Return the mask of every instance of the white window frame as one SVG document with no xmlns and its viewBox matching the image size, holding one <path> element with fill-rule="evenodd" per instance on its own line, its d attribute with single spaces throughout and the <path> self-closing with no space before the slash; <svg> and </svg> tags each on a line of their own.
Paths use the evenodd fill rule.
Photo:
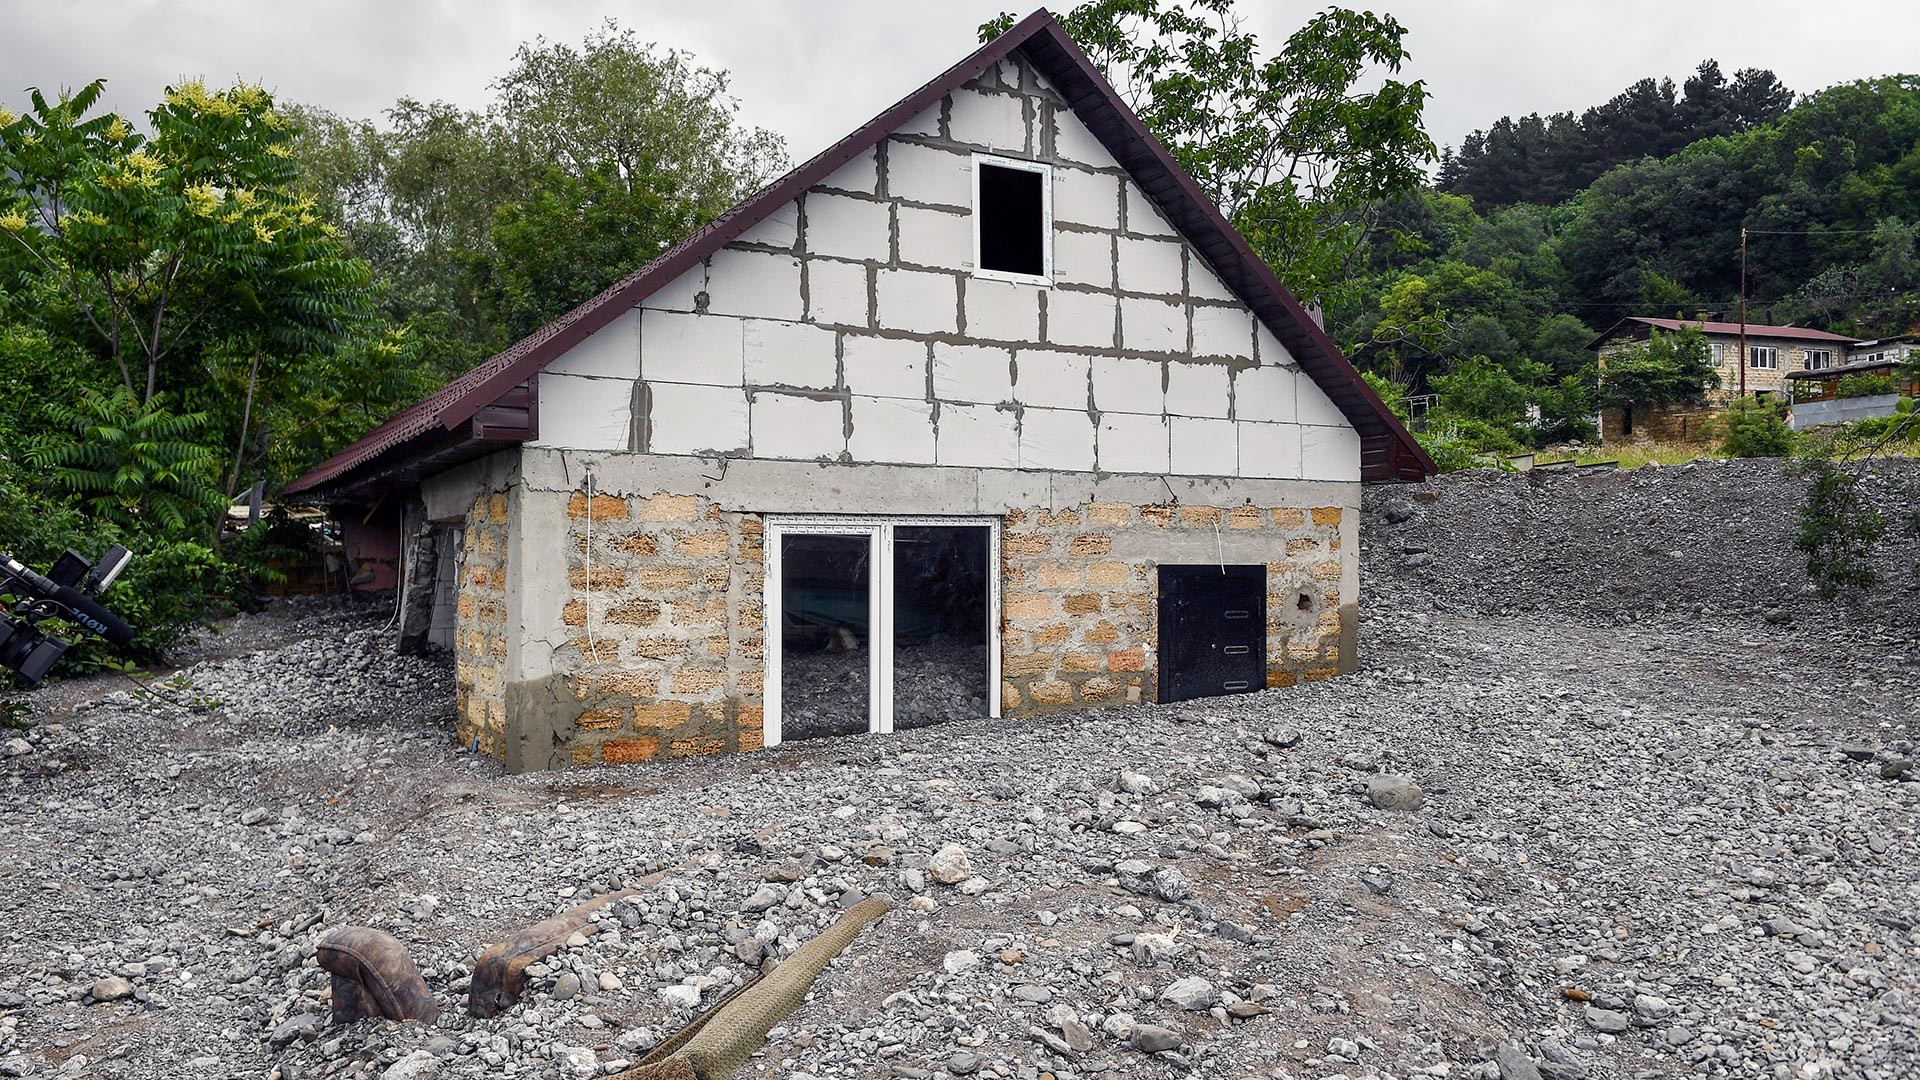
<svg viewBox="0 0 1920 1080">
<path fill-rule="evenodd" d="M 894 559 L 894 529 L 904 526 L 985 527 L 988 531 L 986 580 L 988 591 L 986 610 L 988 637 L 987 703 L 990 717 L 1000 717 L 1001 650 L 1000 611 L 1001 520 L 996 517 L 964 516 L 913 516 L 771 515 L 766 519 L 763 589 L 765 613 L 763 640 L 763 746 L 774 747 L 782 742 L 781 636 L 784 628 L 781 577 L 782 538 L 792 534 L 835 535 L 869 539 L 869 673 L 868 732 L 887 733 L 894 731 Z"/>
<path fill-rule="evenodd" d="M 1775 346 L 1751 345 L 1748 349 L 1747 365 L 1749 369 L 1764 370 L 1777 370 L 1779 366 L 1779 348 Z"/>
<path fill-rule="evenodd" d="M 1830 349 L 1823 349 L 1811 348 L 1806 351 L 1806 370 L 1825 370 L 1834 366 L 1834 351 Z M 1816 357 L 1820 358 L 1820 363 L 1815 362 Z"/>
<path fill-rule="evenodd" d="M 1710 344 L 1713 366 L 1718 367 L 1723 367 L 1726 363 L 1725 353 L 1726 347 L 1724 342 L 1714 342 Z"/>
<path fill-rule="evenodd" d="M 1050 164 L 975 152 L 972 156 L 972 207 L 973 259 L 970 270 L 973 277 L 1016 283 L 1052 286 L 1054 273 L 1053 212 L 1053 168 Z M 1043 273 L 1036 276 L 986 269 L 981 266 L 981 243 L 980 178 L 983 165 L 1039 173 L 1042 178 L 1041 222 L 1043 263 Z"/>
</svg>

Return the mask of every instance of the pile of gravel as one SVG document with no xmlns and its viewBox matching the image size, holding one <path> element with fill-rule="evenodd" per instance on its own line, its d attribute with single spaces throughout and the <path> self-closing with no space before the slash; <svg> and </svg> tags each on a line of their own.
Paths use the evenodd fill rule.
<svg viewBox="0 0 1920 1080">
<path fill-rule="evenodd" d="M 1792 620 L 1831 620 L 1834 608 L 1811 595 L 1805 557 L 1792 546 L 1807 483 L 1778 459 L 1744 459 L 1625 470 L 1501 472 L 1482 470 L 1440 476 L 1425 484 L 1367 488 L 1364 501 L 1362 596 L 1370 603 L 1461 613 L 1557 611 L 1608 618 L 1729 613 Z M 1920 627 L 1920 592 L 1915 589 L 1920 540 L 1892 528 L 1875 561 L 1881 581 L 1854 620 Z M 1899 459 L 1858 467 L 1868 503 L 1892 518 L 1920 507 L 1920 462 Z"/>
</svg>

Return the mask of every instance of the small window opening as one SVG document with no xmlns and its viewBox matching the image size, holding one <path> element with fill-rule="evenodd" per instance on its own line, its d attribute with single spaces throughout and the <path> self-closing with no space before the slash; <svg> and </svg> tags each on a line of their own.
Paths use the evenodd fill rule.
<svg viewBox="0 0 1920 1080">
<path fill-rule="evenodd" d="M 1048 274 L 1046 254 L 1048 229 L 1046 199 L 1047 172 L 1042 169 L 1012 167 L 980 161 L 977 165 L 977 214 L 979 270 L 1044 279 Z"/>
</svg>

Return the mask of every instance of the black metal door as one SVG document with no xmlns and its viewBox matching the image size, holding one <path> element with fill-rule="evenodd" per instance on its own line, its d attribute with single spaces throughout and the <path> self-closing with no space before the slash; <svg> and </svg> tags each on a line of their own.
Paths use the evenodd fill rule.
<svg viewBox="0 0 1920 1080">
<path fill-rule="evenodd" d="M 1263 565 L 1214 565 L 1163 565 L 1159 567 L 1158 633 L 1159 641 L 1159 701 L 1164 703 L 1264 689 L 1266 657 L 1266 573 Z"/>
</svg>

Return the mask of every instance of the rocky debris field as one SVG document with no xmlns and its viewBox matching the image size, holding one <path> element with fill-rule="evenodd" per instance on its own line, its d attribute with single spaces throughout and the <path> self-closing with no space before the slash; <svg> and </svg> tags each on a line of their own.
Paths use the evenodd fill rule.
<svg viewBox="0 0 1920 1080">
<path fill-rule="evenodd" d="M 1920 1067 L 1920 776 L 1912 767 L 1920 650 L 1912 636 L 1793 602 L 1793 624 L 1686 593 L 1640 611 L 1588 603 L 1620 563 L 1567 563 L 1566 581 L 1537 582 L 1531 558 L 1490 550 L 1486 584 L 1461 569 L 1448 530 L 1475 544 L 1530 480 L 1472 477 L 1385 492 L 1415 509 L 1386 529 L 1369 519 L 1362 671 L 1350 678 L 1233 698 L 807 742 L 731 758 L 511 777 L 450 745 L 447 666 L 386 651 L 379 612 L 313 605 L 241 619 L 175 679 L 140 697 L 98 680 L 36 692 L 24 731 L 5 733 L 0 806 L 0 1077 L 586 1077 L 614 1073 L 756 969 L 779 960 L 861 898 L 886 894 L 896 908 L 834 964 L 743 1075 L 788 1078 L 1105 1077 L 1312 1078 L 1913 1077 Z M 354 923 L 386 929 L 405 943 L 445 1010 L 440 1024 L 330 1024 L 316 942 Z M 465 989 L 479 948 L 650 871 L 688 863 L 660 884 L 602 911 L 598 927 L 536 966 L 523 1002 L 486 1021 L 465 1015 Z M 1410 535 L 1435 543 L 1434 571 L 1403 566 Z M 1442 573 L 1463 584 L 1454 604 L 1437 603 L 1420 584 Z M 1646 516 L 1676 496 L 1630 476 Z M 1478 615 L 1465 589 L 1523 599 Z"/>
<path fill-rule="evenodd" d="M 1804 555 L 1792 547 L 1807 484 L 1779 459 L 1737 459 L 1635 469 L 1459 473 L 1425 484 L 1372 487 L 1365 493 L 1363 590 L 1372 605 L 1471 614 L 1553 611 L 1606 618 L 1747 616 L 1784 624 L 1800 620 L 1830 623 L 1837 617 L 1920 629 L 1920 590 L 1915 587 L 1920 540 L 1901 527 L 1900 517 L 1920 507 L 1920 460 L 1897 459 L 1854 466 L 1864 500 L 1892 522 L 1875 560 L 1880 582 L 1862 607 L 1840 614 L 1810 593 Z"/>
</svg>

